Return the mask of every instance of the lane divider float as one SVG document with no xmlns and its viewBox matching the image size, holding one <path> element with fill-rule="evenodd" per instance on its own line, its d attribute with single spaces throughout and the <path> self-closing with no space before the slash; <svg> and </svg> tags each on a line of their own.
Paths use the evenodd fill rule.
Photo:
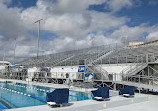
<svg viewBox="0 0 158 111">
<path fill-rule="evenodd" d="M 37 90 L 38 91 L 49 92 L 49 93 L 53 91 L 48 90 L 40 89 L 28 86 L 24 86 L 15 84 L 7 83 L 9 85 L 21 87 L 23 88 Z M 88 97 L 83 97 L 75 95 L 70 95 L 68 96 L 79 98 L 84 100 L 87 99 L 91 99 L 91 96 L 89 94 Z M 28 95 L 26 94 L 24 93 L 24 95 Z M 8 88 L 7 90 L 9 90 Z"/>
<path fill-rule="evenodd" d="M 24 86 L 15 84 L 11 84 L 9 83 L 8 85 L 16 86 L 28 89 L 38 90 L 37 91 L 49 92 L 49 93 L 53 91 L 41 89 L 32 87 Z"/>
<path fill-rule="evenodd" d="M 18 91 L 9 89 L 7 88 L 0 87 L 0 89 L 1 89 L 14 93 L 26 96 L 31 97 L 46 103 L 46 99 L 45 99 L 38 97 L 28 94 Z"/>
</svg>

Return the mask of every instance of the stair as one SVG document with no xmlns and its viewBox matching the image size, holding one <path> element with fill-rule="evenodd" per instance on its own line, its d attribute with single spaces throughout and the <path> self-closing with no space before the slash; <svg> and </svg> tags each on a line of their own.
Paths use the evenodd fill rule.
<svg viewBox="0 0 158 111">
<path fill-rule="evenodd" d="M 91 69 L 94 74 L 94 79 L 101 80 L 108 80 L 108 72 L 102 68 L 102 67 L 97 64 L 97 62 L 103 58 L 104 58 L 109 55 L 114 51 L 112 50 L 110 50 L 110 51 L 102 53 L 98 58 L 93 61 L 90 62 L 87 66 Z"/>
<path fill-rule="evenodd" d="M 122 73 L 124 77 L 129 76 L 135 75 L 142 70 L 148 66 L 148 64 L 146 63 L 136 63 L 138 64 L 133 64 L 127 68 L 122 71 Z"/>
</svg>

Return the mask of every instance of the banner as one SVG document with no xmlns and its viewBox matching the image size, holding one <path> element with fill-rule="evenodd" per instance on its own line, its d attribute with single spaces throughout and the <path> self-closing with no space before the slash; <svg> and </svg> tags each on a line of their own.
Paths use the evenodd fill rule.
<svg viewBox="0 0 158 111">
<path fill-rule="evenodd" d="M 17 69 L 19 70 L 17 71 L 22 72 L 23 69 L 21 67 Z"/>
<path fill-rule="evenodd" d="M 85 72 L 85 66 L 79 66 L 78 71 L 79 72 Z"/>
<path fill-rule="evenodd" d="M 84 77 L 84 82 L 93 82 L 93 74 L 85 74 Z"/>
</svg>

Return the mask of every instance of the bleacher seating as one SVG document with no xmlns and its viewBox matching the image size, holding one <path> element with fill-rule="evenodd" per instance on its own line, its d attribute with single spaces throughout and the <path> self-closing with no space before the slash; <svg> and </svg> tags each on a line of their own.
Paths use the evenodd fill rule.
<svg viewBox="0 0 158 111">
<path fill-rule="evenodd" d="M 124 48 L 111 48 L 108 46 L 100 46 L 82 49 L 70 51 L 62 52 L 48 55 L 40 56 L 37 58 L 31 58 L 28 60 L 23 62 L 24 65 L 33 66 L 48 66 L 46 67 L 53 66 L 66 66 L 83 65 L 94 64 L 95 62 L 95 66 L 97 64 L 111 64 L 130 63 L 143 63 L 147 61 L 146 57 L 148 54 L 148 60 L 149 62 L 153 62 L 157 60 L 158 56 L 158 45 L 154 44 L 155 45 L 147 45 L 131 48 L 126 47 Z M 106 53 L 111 52 L 108 54 Z M 107 56 L 104 56 L 105 55 Z"/>
<path fill-rule="evenodd" d="M 54 54 L 47 55 L 36 57 L 31 58 L 28 60 L 23 62 L 23 65 L 34 66 L 64 66 L 79 65 L 82 60 L 86 62 L 83 64 L 88 64 L 92 61 L 96 59 L 105 54 L 111 50 L 112 49 L 108 47 L 110 46 L 97 46 L 95 47 L 94 47 L 82 49 L 70 51 L 62 52 Z"/>
<path fill-rule="evenodd" d="M 140 63 L 146 62 L 146 57 L 148 54 L 148 61 L 150 62 L 154 62 L 158 57 L 158 45 L 157 45 L 153 44 L 155 45 L 150 45 L 138 47 L 132 48 L 123 48 L 118 50 L 114 50 L 113 53 L 109 54 L 109 55 L 102 59 L 102 64 L 109 64 L 124 63 L 138 63 L 142 62 Z"/>
</svg>

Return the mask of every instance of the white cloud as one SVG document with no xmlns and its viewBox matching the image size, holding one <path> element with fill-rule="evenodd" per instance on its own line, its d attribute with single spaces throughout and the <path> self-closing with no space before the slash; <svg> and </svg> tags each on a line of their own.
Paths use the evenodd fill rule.
<svg viewBox="0 0 158 111">
<path fill-rule="evenodd" d="M 148 37 L 150 38 L 151 36 L 151 38 L 154 37 L 158 37 L 158 32 L 151 32 L 153 33 L 149 33 Z"/>
<path fill-rule="evenodd" d="M 0 11 L 1 15 L 0 24 L 0 32 L 3 32 L 0 35 L 0 46 L 5 48 L 7 50 L 8 54 L 12 55 L 14 47 L 14 38 L 17 37 L 17 44 L 16 55 L 19 56 L 31 54 L 36 55 L 37 38 L 28 31 L 33 31 L 37 32 L 37 25 L 33 22 L 42 18 L 43 20 L 41 23 L 41 30 L 48 31 L 56 34 L 60 36 L 51 40 L 44 39 L 40 40 L 40 54 L 47 54 L 80 48 L 88 47 L 96 45 L 100 45 L 114 43 L 122 43 L 125 39 L 132 40 L 139 39 L 140 37 L 145 36 L 144 33 L 147 33 L 147 39 L 151 37 L 155 32 L 157 36 L 156 29 L 157 31 L 156 25 L 152 26 L 148 26 L 147 24 L 142 24 L 138 26 L 130 27 L 126 23 L 130 21 L 130 18 L 123 16 L 118 16 L 114 14 L 124 8 L 132 8 L 137 4 L 139 0 L 54 0 L 38 0 L 36 6 L 25 9 L 16 8 L 8 8 L 6 4 L 5 4 L 0 0 Z M 112 11 L 108 12 L 102 12 L 87 10 L 90 5 L 101 4 L 103 3 L 107 4 L 105 7 Z"/>
<path fill-rule="evenodd" d="M 77 39 L 69 37 L 61 38 L 57 38 L 53 41 L 48 41 L 43 44 L 43 45 L 47 45 L 46 44 L 50 47 L 52 47 L 52 49 L 51 51 L 49 47 L 49 49 L 44 49 L 45 51 L 45 53 L 60 52 L 72 50 L 75 50 L 89 47 L 93 46 L 112 44 L 119 43 L 122 41 L 114 39 L 105 37 L 106 36 L 100 35 L 95 35 L 95 36 L 91 34 L 89 34 L 89 35 L 85 37 L 86 38 L 79 40 L 75 40 Z"/>
<path fill-rule="evenodd" d="M 133 6 L 133 2 L 132 4 L 133 0 L 109 0 L 107 3 L 106 7 L 105 8 L 112 10 L 114 12 L 118 11 L 123 8 L 129 8 Z"/>
<path fill-rule="evenodd" d="M 15 8 L 9 8 L 0 1 L 0 12 L 1 16 L 0 23 L 0 31 L 4 33 L 5 33 L 5 38 L 9 39 L 14 38 L 18 36 L 18 34 L 23 33 L 25 30 L 26 32 L 26 29 L 24 25 L 22 20 L 20 18 L 20 13 L 21 9 Z"/>
<path fill-rule="evenodd" d="M 34 55 L 36 55 L 35 51 L 35 47 L 33 46 L 18 46 L 20 45 L 16 46 L 16 51 L 15 49 L 16 53 L 16 56 L 19 57 L 19 56 L 22 57 L 27 57 L 31 55 L 29 54 Z"/>
<path fill-rule="evenodd" d="M 88 32 L 94 31 L 100 29 L 108 30 L 111 28 L 118 27 L 126 23 L 129 19 L 130 18 L 124 17 L 116 17 L 113 15 L 109 13 L 103 13 L 94 11 L 90 11 L 86 10 L 90 4 L 98 4 L 103 3 L 103 0 L 97 1 L 98 2 L 91 0 L 85 2 L 85 0 L 80 1 L 80 0 L 74 2 L 78 2 L 76 3 L 83 6 L 79 8 L 75 7 L 70 7 L 72 6 L 71 4 L 75 1 L 69 0 L 62 0 L 56 3 L 51 2 L 51 3 L 43 1 L 44 0 L 39 0 L 37 3 L 37 7 L 32 7 L 25 10 L 21 13 L 21 18 L 29 27 L 33 29 L 33 21 L 34 19 L 34 21 L 38 19 L 43 18 L 44 20 L 41 25 L 43 30 L 46 30 L 52 32 L 58 33 L 58 34 L 63 36 L 82 37 L 86 36 Z M 104 0 L 105 3 L 106 0 Z M 62 14 L 61 12 L 62 9 Z M 73 14 L 72 12 L 73 10 Z"/>
<path fill-rule="evenodd" d="M 13 1 L 10 0 L 2 0 L 3 3 L 8 5 Z"/>
<path fill-rule="evenodd" d="M 158 35 L 156 38 L 156 36 L 158 33 L 156 32 L 158 29 L 157 25 L 151 26 L 150 26 L 147 24 L 141 24 L 141 25 L 133 27 L 130 27 L 126 25 L 122 26 L 117 30 L 116 30 L 107 37 L 111 38 L 122 41 L 122 42 L 126 42 L 127 44 L 127 42 L 136 41 L 149 41 L 158 39 Z"/>
<path fill-rule="evenodd" d="M 158 1 L 156 0 L 150 0 L 148 1 L 149 5 L 157 5 L 158 3 Z"/>
<path fill-rule="evenodd" d="M 141 5 L 141 1 L 139 0 L 107 0 L 105 7 L 105 9 L 110 10 L 114 13 L 119 11 L 124 8 L 126 9 L 134 7 L 139 6 Z"/>
<path fill-rule="evenodd" d="M 90 5 L 94 5 L 101 4 L 107 1 L 108 0 L 85 0 L 87 1 L 83 0 L 59 0 L 55 1 L 51 0 L 38 0 L 37 5 L 37 7 L 43 10 L 47 10 L 48 11 L 59 15 L 60 14 L 64 14 L 65 12 L 74 13 L 82 12 L 86 10 L 89 6 Z"/>
<path fill-rule="evenodd" d="M 149 33 L 147 37 L 147 41 L 149 41 L 158 40 L 158 31 L 153 32 Z"/>
</svg>

